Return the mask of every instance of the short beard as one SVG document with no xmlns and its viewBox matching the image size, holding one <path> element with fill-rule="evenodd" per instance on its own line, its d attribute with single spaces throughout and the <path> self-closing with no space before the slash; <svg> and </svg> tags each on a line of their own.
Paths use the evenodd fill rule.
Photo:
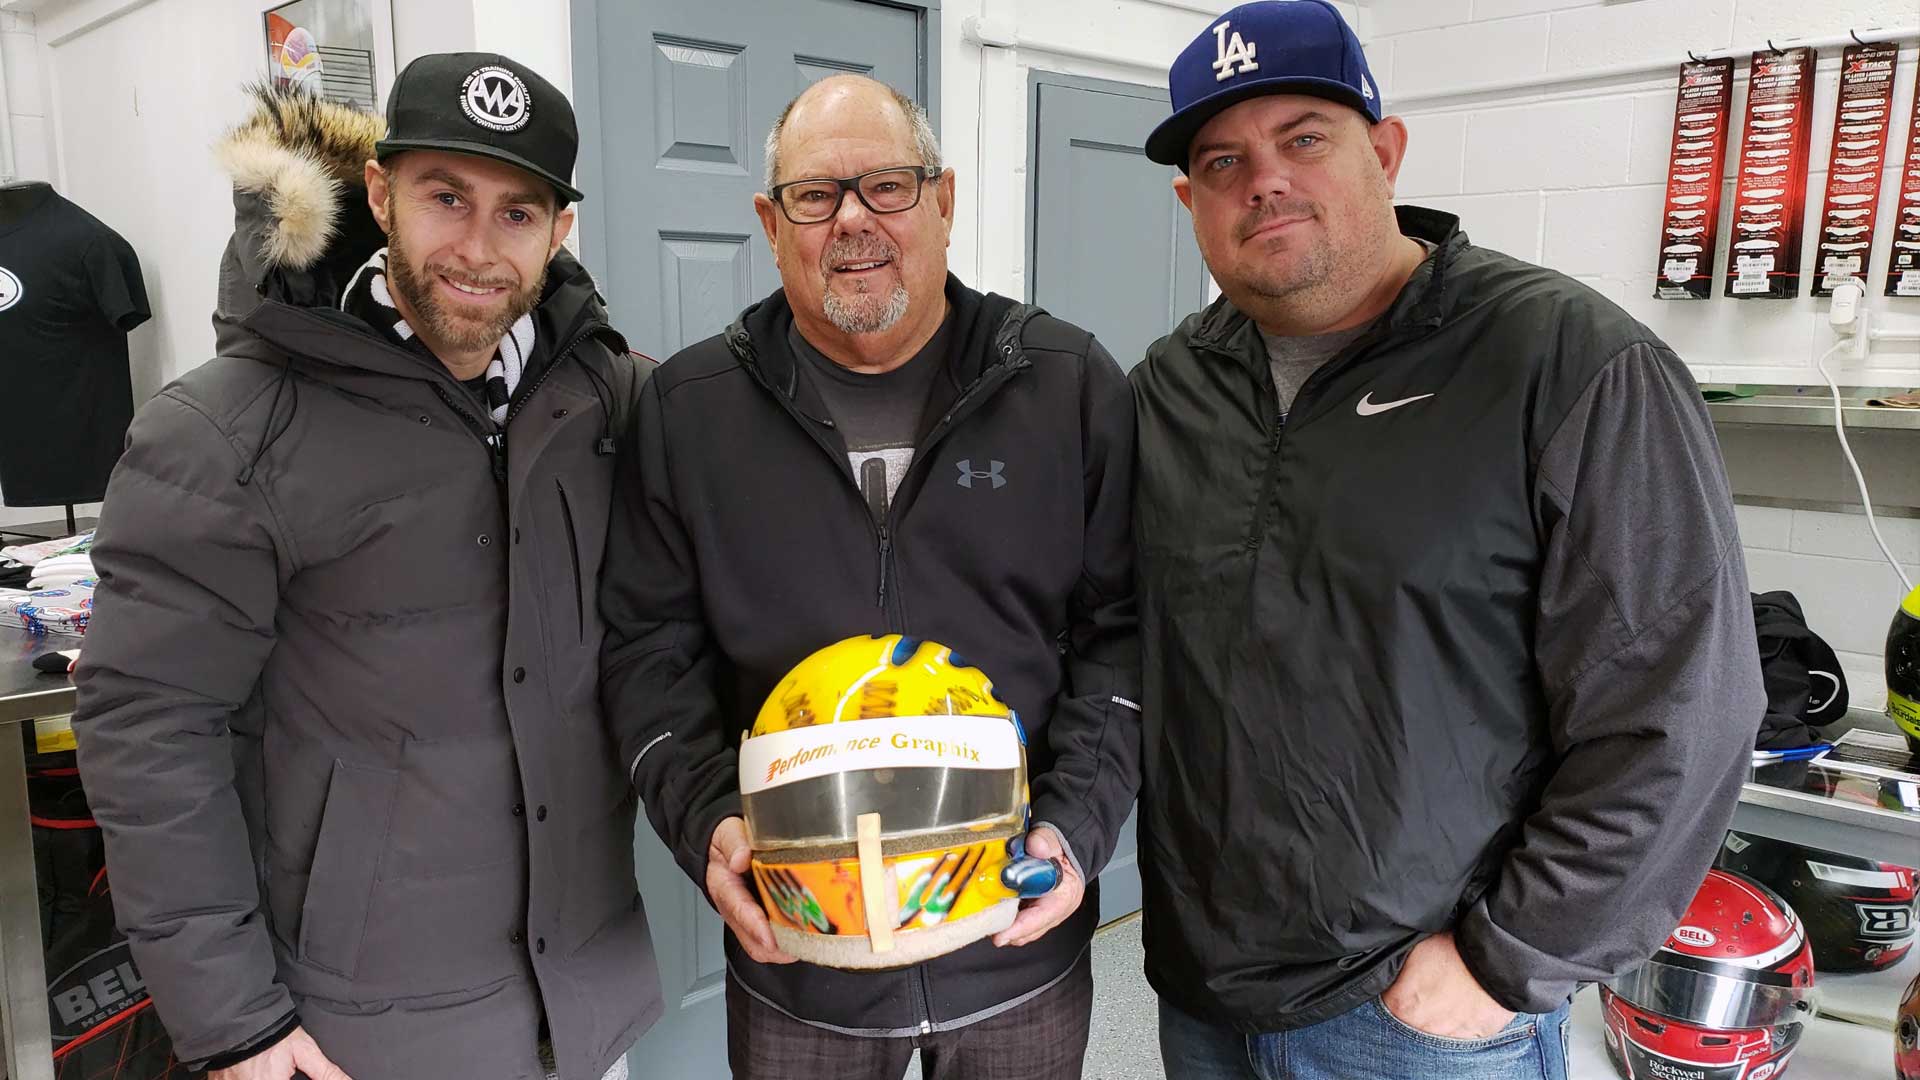
<svg viewBox="0 0 1920 1080">
<path fill-rule="evenodd" d="M 1322 237 L 1310 242 L 1310 247 L 1300 253 L 1296 263 L 1285 271 L 1269 270 L 1259 264 L 1241 281 L 1246 289 L 1264 298 L 1282 300 L 1301 292 L 1326 284 L 1337 272 L 1336 260 L 1327 239 Z M 1236 229 L 1236 242 L 1276 218 L 1316 214 L 1317 208 L 1305 201 L 1289 200 L 1282 202 L 1267 202 L 1243 220 Z"/>
<path fill-rule="evenodd" d="M 893 327 L 906 314 L 910 304 L 910 296 L 904 285 L 896 284 L 882 305 L 877 297 L 867 297 L 849 304 L 833 291 L 826 292 L 823 301 L 823 311 L 828 320 L 842 333 L 853 335 L 885 332 Z"/>
<path fill-rule="evenodd" d="M 903 283 L 897 283 L 884 298 L 867 290 L 863 282 L 852 299 L 844 298 L 832 289 L 833 272 L 830 268 L 833 263 L 867 257 L 890 260 L 898 267 L 899 252 L 890 245 L 875 237 L 845 237 L 833 244 L 822 258 L 827 287 L 823 290 L 823 314 L 840 332 L 850 335 L 881 333 L 890 329 L 906 315 L 910 305 L 910 296 Z"/>
<path fill-rule="evenodd" d="M 515 290 L 516 279 L 492 278 L 474 285 L 507 289 L 505 305 L 490 317 L 476 317 L 449 311 L 435 295 L 432 278 L 441 273 L 465 282 L 471 277 L 453 268 L 428 265 L 416 268 L 396 228 L 388 237 L 387 279 L 392 291 L 404 299 L 421 325 L 412 328 L 431 345 L 437 344 L 453 350 L 470 352 L 497 346 L 514 324 L 537 307 L 545 287 L 547 271 L 544 264 L 535 280 L 525 289 Z M 388 221 L 396 221 L 390 201 Z"/>
<path fill-rule="evenodd" d="M 1367 183 L 1379 200 L 1380 213 L 1375 217 L 1348 207 L 1347 215 L 1329 214 L 1329 208 L 1301 199 L 1289 199 L 1265 206 L 1239 221 L 1232 239 L 1236 243 L 1272 219 L 1313 213 L 1324 226 L 1305 248 L 1292 252 L 1292 264 L 1281 269 L 1255 259 L 1237 270 L 1233 279 L 1219 278 L 1223 291 L 1264 326 L 1313 326 L 1348 309 L 1358 298 L 1356 291 L 1370 288 L 1391 256 L 1400 233 L 1391 205 L 1392 189 L 1382 173 Z"/>
</svg>

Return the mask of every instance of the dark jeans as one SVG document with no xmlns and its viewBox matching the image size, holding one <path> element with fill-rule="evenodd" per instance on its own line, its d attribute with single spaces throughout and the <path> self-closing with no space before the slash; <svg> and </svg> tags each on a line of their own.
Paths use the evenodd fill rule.
<svg viewBox="0 0 1920 1080">
<path fill-rule="evenodd" d="M 1568 1080 L 1568 1005 L 1548 1014 L 1517 1014 L 1504 1030 L 1484 1039 L 1460 1040 L 1427 1034 L 1401 1022 L 1376 998 L 1345 1014 L 1302 1029 L 1250 1036 L 1191 1017 L 1162 1001 L 1160 1005 L 1160 1041 L 1167 1080 Z"/>
<path fill-rule="evenodd" d="M 850 1035 L 802 1023 L 753 996 L 727 977 L 728 1059 L 736 1080 L 901 1080 L 914 1050 L 919 1049 L 924 1080 L 1079 1080 L 1088 1039 L 1092 1000 L 1091 956 L 1085 953 L 1062 980 L 1029 1001 L 960 1029 L 894 1038 L 874 1038 Z"/>
</svg>

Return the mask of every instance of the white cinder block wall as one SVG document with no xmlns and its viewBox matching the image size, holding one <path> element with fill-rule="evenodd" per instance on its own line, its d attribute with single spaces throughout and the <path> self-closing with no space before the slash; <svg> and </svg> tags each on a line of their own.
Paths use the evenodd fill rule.
<svg viewBox="0 0 1920 1080">
<path fill-rule="evenodd" d="M 1374 0 L 1367 7 L 1369 57 L 1384 87 L 1387 108 L 1408 118 L 1413 140 L 1398 192 L 1403 199 L 1456 212 L 1475 241 L 1571 274 L 1631 311 L 1677 349 L 1703 381 L 1815 384 L 1814 359 L 1832 343 L 1824 301 L 1732 301 L 1681 302 L 1652 300 L 1659 217 L 1663 210 L 1678 64 L 1686 52 L 1737 49 L 1735 116 L 1744 116 L 1747 52 L 1764 42 L 1843 35 L 1850 29 L 1920 25 L 1920 4 L 1905 0 Z M 1803 601 L 1813 627 L 1841 652 L 1856 703 L 1877 709 L 1884 703 L 1883 644 L 1901 589 L 1857 515 L 1741 506 L 1741 526 L 1754 590 L 1790 589 Z M 1920 53 L 1910 41 L 1901 50 L 1879 232 L 1870 267 L 1877 295 L 1888 261 L 1891 214 Z M 1817 78 L 1808 215 L 1820 212 L 1835 105 L 1840 48 L 1821 51 Z M 1834 365 L 1843 384 L 1920 386 L 1920 346 L 1886 344 L 1864 365 Z M 1883 519 L 1882 530 L 1910 571 L 1920 564 L 1920 521 Z M 1920 330 L 1920 301 L 1875 297 L 1869 306 L 1883 325 Z M 1651 72 L 1581 78 L 1582 73 L 1658 60 Z M 1731 190 L 1723 202 L 1718 269 L 1724 272 Z M 1519 90 L 1476 94 L 1474 86 L 1522 80 Z M 1811 267 L 1815 232 L 1808 228 L 1802 267 Z"/>
<path fill-rule="evenodd" d="M 0 78 L 3 82 L 4 116 L 0 116 L 0 124 L 5 124 L 11 143 L 11 175 L 16 179 L 50 179 L 52 175 L 50 129 L 35 47 L 33 14 L 0 11 Z"/>
<path fill-rule="evenodd" d="M 33 5 L 0 0 L 0 70 L 18 177 L 45 180 L 123 234 L 140 256 L 154 318 L 129 337 L 134 395 L 139 401 L 210 356 L 216 265 L 232 228 L 231 192 L 212 160 L 211 144 L 247 107 L 238 87 L 266 70 L 259 21 L 263 0 L 46 0 L 35 15 L 6 9 Z M 510 50 L 564 87 L 571 82 L 567 0 L 393 0 L 390 14 L 396 65 L 425 52 L 475 48 Z M 58 518 L 58 509 L 0 507 L 0 524 L 14 525 Z M 149 63 L 151 56 L 170 56 L 175 62 Z M 382 93 L 394 72 L 382 70 Z"/>
</svg>

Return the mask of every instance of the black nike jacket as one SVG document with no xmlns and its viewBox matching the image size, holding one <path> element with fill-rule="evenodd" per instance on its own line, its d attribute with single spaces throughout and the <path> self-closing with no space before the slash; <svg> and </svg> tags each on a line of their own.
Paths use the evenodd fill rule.
<svg viewBox="0 0 1920 1080">
<path fill-rule="evenodd" d="M 1452 216 L 1403 207 L 1402 231 L 1439 245 L 1378 325 L 1311 376 L 1282 424 L 1258 327 L 1224 299 L 1188 319 L 1132 373 L 1140 424 L 1136 524 L 1146 696 L 1141 839 L 1148 977 L 1181 1010 L 1250 1032 L 1298 1028 L 1339 1014 L 1384 991 L 1417 940 L 1451 928 L 1467 966 L 1499 1003 L 1516 1011 L 1549 1012 L 1577 987 L 1641 963 L 1672 929 L 1707 870 L 1731 815 L 1764 705 L 1744 564 L 1716 437 L 1689 371 L 1650 330 L 1570 278 L 1470 244 Z"/>
</svg>

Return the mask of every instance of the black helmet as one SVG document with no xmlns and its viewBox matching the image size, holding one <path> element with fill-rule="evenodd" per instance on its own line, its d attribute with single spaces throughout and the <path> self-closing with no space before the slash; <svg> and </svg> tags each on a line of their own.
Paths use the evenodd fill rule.
<svg viewBox="0 0 1920 1080">
<path fill-rule="evenodd" d="M 1916 877 L 1913 869 L 1839 853 L 1823 851 L 1767 837 L 1729 831 L 1716 864 L 1756 879 L 1782 896 L 1802 920 L 1812 945 L 1816 970 L 1823 972 L 1876 971 L 1896 965 L 1914 944 Z"/>
</svg>

